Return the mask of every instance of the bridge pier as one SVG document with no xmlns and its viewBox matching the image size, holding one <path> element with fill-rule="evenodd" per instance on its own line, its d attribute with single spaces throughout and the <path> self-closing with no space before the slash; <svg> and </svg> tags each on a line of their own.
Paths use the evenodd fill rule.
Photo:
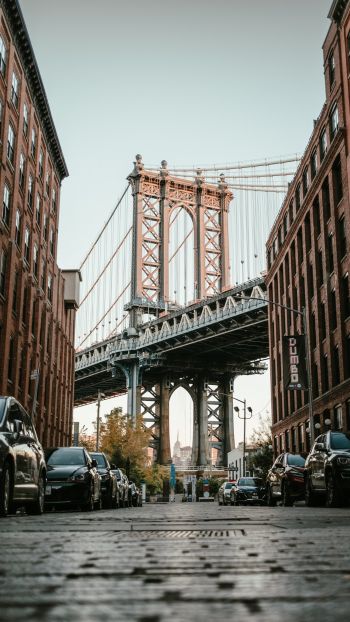
<svg viewBox="0 0 350 622">
<path fill-rule="evenodd" d="M 223 450 L 222 463 L 225 465 L 227 453 L 235 448 L 234 424 L 233 409 L 233 379 L 230 377 L 226 377 L 222 383 L 221 388 L 222 394 L 221 419 L 223 427 Z"/>
<path fill-rule="evenodd" d="M 198 424 L 198 460 L 197 464 L 202 465 L 206 465 L 210 463 L 208 428 L 208 414 L 207 391 L 207 383 L 203 378 L 199 378 L 197 382 L 197 402 Z"/>
<path fill-rule="evenodd" d="M 159 407 L 159 447 L 158 461 L 160 464 L 167 465 L 171 460 L 170 438 L 169 417 L 170 390 L 169 383 L 167 378 L 162 378 L 162 379 L 159 385 L 159 394 L 160 392 Z"/>
</svg>

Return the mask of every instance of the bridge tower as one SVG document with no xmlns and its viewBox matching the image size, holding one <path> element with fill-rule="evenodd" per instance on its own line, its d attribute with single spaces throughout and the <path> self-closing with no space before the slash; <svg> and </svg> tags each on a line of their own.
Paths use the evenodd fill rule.
<svg viewBox="0 0 350 622">
<path fill-rule="evenodd" d="M 171 302 L 169 294 L 169 250 L 170 218 L 173 211 L 180 208 L 186 210 L 193 222 L 194 291 L 197 300 L 207 299 L 228 289 L 230 284 L 228 228 L 228 211 L 232 196 L 222 174 L 217 186 L 205 182 L 199 169 L 194 180 L 184 179 L 170 175 L 166 161 L 162 161 L 160 171 L 151 171 L 144 168 L 141 155 L 137 155 L 133 170 L 128 177 L 132 189 L 133 201 L 133 231 L 132 254 L 131 299 L 124 309 L 129 312 L 130 324 L 123 334 L 123 339 L 130 341 L 130 350 L 145 316 L 165 314 L 171 310 Z M 142 374 L 145 363 L 135 355 L 118 364 L 126 375 L 128 390 L 128 415 L 134 419 L 140 412 L 151 425 L 156 460 L 164 465 L 171 460 L 169 430 L 169 403 L 172 392 L 181 384 L 189 391 L 193 401 L 193 463 L 203 465 L 209 463 L 209 429 L 221 454 L 221 461 L 225 461 L 225 454 L 234 447 L 233 415 L 232 402 L 233 378 L 227 378 L 216 385 L 209 368 L 204 374 L 181 379 L 168 368 L 165 373 L 160 360 L 147 361 L 147 365 L 154 365 L 153 383 L 144 384 Z"/>
</svg>

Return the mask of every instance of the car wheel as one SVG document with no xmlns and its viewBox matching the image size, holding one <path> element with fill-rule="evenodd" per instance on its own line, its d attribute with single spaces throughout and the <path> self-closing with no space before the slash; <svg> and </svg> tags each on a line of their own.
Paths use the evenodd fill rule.
<svg viewBox="0 0 350 622">
<path fill-rule="evenodd" d="M 334 507 L 339 507 L 342 503 L 342 497 L 340 492 L 336 484 L 335 478 L 331 472 L 327 475 L 326 486 L 326 506 L 331 508 Z"/>
<path fill-rule="evenodd" d="M 3 469 L 0 486 L 0 516 L 6 516 L 8 515 L 12 497 L 13 493 L 12 476 L 10 464 L 6 462 Z"/>
<path fill-rule="evenodd" d="M 276 504 L 276 499 L 273 497 L 271 488 L 272 487 L 268 486 L 267 491 L 267 505 L 271 507 L 274 507 Z"/>
<path fill-rule="evenodd" d="M 284 482 L 282 490 L 282 505 L 285 507 L 291 507 L 293 504 L 293 500 L 291 499 L 289 486 L 288 486 L 287 482 Z"/>
<path fill-rule="evenodd" d="M 220 505 L 222 505 L 222 501 L 218 500 L 218 505 L 222 506 Z"/>
<path fill-rule="evenodd" d="M 82 506 L 82 510 L 85 511 L 93 511 L 94 509 L 94 493 L 92 488 L 90 488 L 90 491 L 88 501 L 83 505 Z"/>
<path fill-rule="evenodd" d="M 27 514 L 34 515 L 41 515 L 44 511 L 45 487 L 45 476 L 41 475 L 39 479 L 38 486 L 38 490 L 37 499 L 33 502 L 28 504 L 26 510 Z"/>
<path fill-rule="evenodd" d="M 312 488 L 311 482 L 309 478 L 307 478 L 305 484 L 305 500 L 306 506 L 311 507 L 313 507 L 317 505 L 317 498 L 315 493 Z"/>
</svg>

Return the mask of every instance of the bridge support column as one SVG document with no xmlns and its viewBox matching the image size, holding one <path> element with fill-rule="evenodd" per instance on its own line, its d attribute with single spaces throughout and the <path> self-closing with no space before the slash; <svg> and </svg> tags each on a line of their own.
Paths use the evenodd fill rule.
<svg viewBox="0 0 350 622">
<path fill-rule="evenodd" d="M 228 452 L 235 448 L 234 424 L 233 413 L 233 378 L 227 377 L 222 384 L 222 416 L 221 418 L 223 426 L 223 452 L 222 461 L 223 465 L 226 465 L 227 455 Z"/>
<path fill-rule="evenodd" d="M 158 463 L 166 465 L 171 461 L 170 438 L 169 421 L 169 411 L 170 391 L 168 379 L 165 378 L 161 380 L 159 387 L 160 397 L 159 404 L 160 408 L 159 417 L 160 437 L 159 442 L 159 448 Z"/>
<path fill-rule="evenodd" d="M 210 461 L 209 450 L 208 427 L 208 414 L 207 391 L 207 382 L 200 378 L 197 385 L 197 401 L 198 423 L 198 465 L 207 465 Z"/>
<path fill-rule="evenodd" d="M 141 384 L 139 364 L 136 360 L 135 362 L 127 366 L 128 391 L 127 400 L 127 414 L 132 420 L 134 426 L 136 422 L 136 418 L 141 412 Z"/>
</svg>

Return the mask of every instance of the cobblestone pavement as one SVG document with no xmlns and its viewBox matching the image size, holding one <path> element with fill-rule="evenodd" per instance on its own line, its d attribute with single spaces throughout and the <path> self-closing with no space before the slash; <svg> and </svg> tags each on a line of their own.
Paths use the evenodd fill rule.
<svg viewBox="0 0 350 622">
<path fill-rule="evenodd" d="M 90 514 L 74 512 L 47 513 L 41 517 L 15 516 L 0 520 L 0 621 L 53 622 L 105 622 L 123 620 L 142 622 L 224 620 L 267 622 L 345 621 L 349 619 L 350 601 L 350 508 L 336 509 L 296 507 L 290 508 L 220 507 L 216 504 L 176 504 L 149 505 L 139 508 L 94 512 Z"/>
</svg>

